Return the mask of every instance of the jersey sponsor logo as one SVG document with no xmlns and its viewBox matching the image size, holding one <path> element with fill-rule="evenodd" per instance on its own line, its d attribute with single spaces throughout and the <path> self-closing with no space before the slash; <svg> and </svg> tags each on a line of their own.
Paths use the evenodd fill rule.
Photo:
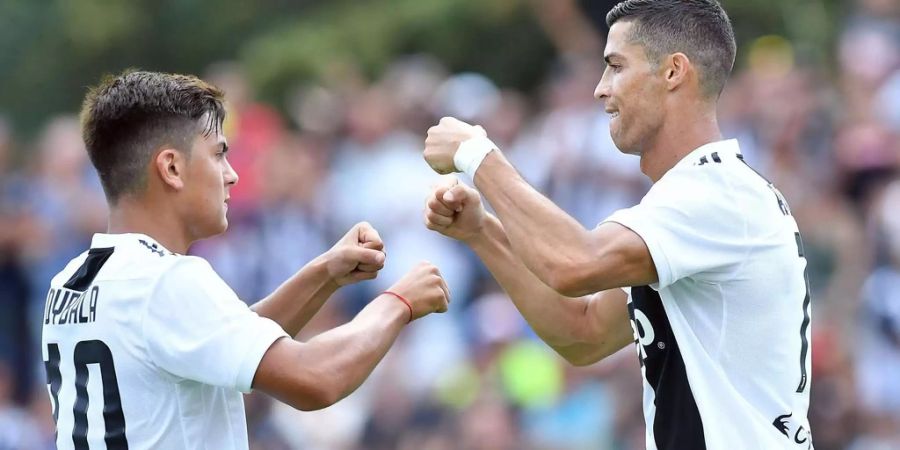
<svg viewBox="0 0 900 450">
<path fill-rule="evenodd" d="M 632 307 L 633 313 L 632 327 L 637 340 L 638 345 L 637 346 L 639 355 L 642 361 L 647 358 L 647 353 L 645 348 L 651 346 L 655 339 L 655 333 L 652 324 L 649 319 L 641 310 Z"/>
<path fill-rule="evenodd" d="M 654 392 L 655 416 L 648 419 L 647 426 L 653 429 L 657 448 L 661 450 L 682 449 L 705 449 L 705 436 L 701 417 L 688 381 L 683 359 L 658 292 L 647 286 L 631 287 L 628 306 L 643 375 L 649 386 Z"/>
<path fill-rule="evenodd" d="M 667 342 L 670 338 L 671 332 L 664 310 L 656 292 L 645 286 L 632 288 L 632 294 L 629 298 L 628 306 L 632 329 L 639 359 L 642 366 L 649 361 L 654 361 L 654 367 L 666 359 Z M 648 381 L 655 378 L 655 374 L 650 374 Z"/>
<path fill-rule="evenodd" d="M 91 323 L 96 320 L 99 292 L 99 287 L 95 286 L 88 292 L 79 292 L 64 288 L 50 289 L 46 301 L 44 316 L 44 325 L 80 324 Z"/>
</svg>

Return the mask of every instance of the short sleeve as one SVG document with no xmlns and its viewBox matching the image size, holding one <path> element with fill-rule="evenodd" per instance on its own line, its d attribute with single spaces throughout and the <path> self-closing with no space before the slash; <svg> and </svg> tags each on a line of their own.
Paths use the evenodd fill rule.
<svg viewBox="0 0 900 450">
<path fill-rule="evenodd" d="M 662 289 L 683 278 L 690 277 L 703 280 L 714 281 L 724 274 L 731 273 L 732 269 L 744 259 L 750 243 L 747 237 L 747 220 L 730 198 L 727 185 L 720 181 L 714 182 L 708 174 L 694 167 L 680 168 L 679 173 L 672 173 L 658 181 L 638 205 L 615 212 L 603 222 L 616 222 L 632 230 L 644 240 L 648 248 L 659 276 L 659 282 L 653 288 Z"/>
<path fill-rule="evenodd" d="M 259 316 L 248 308 L 216 273 L 206 261 L 198 257 L 184 256 L 162 275 L 147 306 L 143 323 L 143 330 L 149 354 L 155 364 L 175 376 L 217 386 L 249 392 L 260 361 L 273 342 L 288 335 L 275 321 Z"/>
</svg>

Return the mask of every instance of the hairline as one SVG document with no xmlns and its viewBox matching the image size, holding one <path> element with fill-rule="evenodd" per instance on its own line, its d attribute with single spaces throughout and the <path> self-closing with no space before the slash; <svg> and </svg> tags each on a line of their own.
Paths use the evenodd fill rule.
<svg viewBox="0 0 900 450">
<path fill-rule="evenodd" d="M 664 56 L 680 53 L 686 56 L 693 66 L 700 67 L 695 61 L 691 60 L 690 51 L 677 51 L 669 52 L 661 48 L 665 43 L 658 45 L 650 45 L 649 41 L 645 36 L 651 36 L 655 33 L 638 33 L 639 29 L 646 23 L 642 14 L 634 14 L 620 15 L 610 22 L 610 15 L 618 9 L 618 5 L 607 14 L 607 24 L 610 29 L 617 23 L 628 23 L 632 24 L 625 37 L 626 43 L 641 46 L 648 62 L 653 70 L 658 69 L 662 62 Z M 724 74 L 725 78 L 720 86 L 710 86 L 711 78 L 718 78 L 711 72 L 715 72 L 714 67 L 701 66 L 704 70 L 698 71 L 699 78 L 698 83 L 702 97 L 707 100 L 716 101 L 727 83 L 728 78 L 731 74 L 731 69 Z M 699 55 L 694 55 L 699 58 L 698 62 L 704 59 Z M 716 2 L 720 10 L 724 11 L 721 5 Z M 730 62 L 733 69 L 734 60 Z M 690 49 L 699 51 L 701 49 Z M 731 56 L 734 57 L 734 51 Z"/>
</svg>

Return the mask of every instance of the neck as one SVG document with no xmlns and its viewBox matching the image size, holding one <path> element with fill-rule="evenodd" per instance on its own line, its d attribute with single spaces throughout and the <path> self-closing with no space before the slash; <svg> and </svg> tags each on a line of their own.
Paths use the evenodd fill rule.
<svg viewBox="0 0 900 450">
<path fill-rule="evenodd" d="M 640 164 L 641 171 L 655 183 L 659 179 L 689 153 L 702 145 L 723 139 L 718 126 L 715 109 L 698 105 L 693 109 L 684 108 L 681 110 L 692 110 L 697 112 L 693 114 L 670 114 L 663 126 L 642 152 Z"/>
<path fill-rule="evenodd" d="M 186 254 L 193 241 L 190 237 L 185 227 L 181 226 L 173 208 L 160 207 L 151 200 L 146 199 L 120 198 L 116 204 L 110 207 L 108 230 L 109 234 L 132 233 L 138 233 L 146 235 L 154 239 L 170 251 L 181 254 Z"/>
</svg>

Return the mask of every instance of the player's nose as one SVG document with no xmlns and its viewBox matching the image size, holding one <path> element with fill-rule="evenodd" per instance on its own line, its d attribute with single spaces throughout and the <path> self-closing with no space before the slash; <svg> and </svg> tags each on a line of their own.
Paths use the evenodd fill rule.
<svg viewBox="0 0 900 450">
<path fill-rule="evenodd" d="M 594 91 L 594 97 L 598 100 L 605 100 L 609 98 L 611 91 L 611 87 L 609 82 L 607 82 L 607 78 L 604 72 L 604 75 L 598 83 Z"/>
<path fill-rule="evenodd" d="M 239 177 L 237 173 L 233 168 L 230 163 L 226 161 L 225 173 L 224 174 L 225 184 L 231 186 L 236 185 L 239 180 Z"/>
</svg>

